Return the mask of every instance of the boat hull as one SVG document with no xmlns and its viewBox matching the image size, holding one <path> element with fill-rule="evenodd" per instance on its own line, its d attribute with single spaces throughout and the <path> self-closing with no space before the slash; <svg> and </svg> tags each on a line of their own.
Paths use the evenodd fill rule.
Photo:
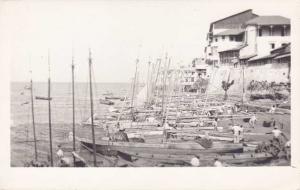
<svg viewBox="0 0 300 190">
<path fill-rule="evenodd" d="M 242 144 L 228 144 L 214 143 L 212 147 L 207 149 L 196 143 L 163 143 L 159 144 L 151 143 L 124 142 L 122 142 L 98 141 L 100 142 L 96 142 L 96 151 L 102 155 L 113 156 L 120 155 L 118 154 L 122 153 L 126 154 L 135 152 L 136 153 L 159 154 L 185 155 L 195 155 L 205 153 L 239 153 L 243 152 L 243 148 Z M 79 141 L 83 147 L 87 147 L 92 149 L 93 145 L 90 140 L 80 139 Z"/>
</svg>

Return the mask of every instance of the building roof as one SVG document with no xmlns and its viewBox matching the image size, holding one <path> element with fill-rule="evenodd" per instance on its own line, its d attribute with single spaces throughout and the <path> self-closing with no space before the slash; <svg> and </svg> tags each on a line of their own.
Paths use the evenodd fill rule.
<svg viewBox="0 0 300 190">
<path fill-rule="evenodd" d="M 227 17 L 220 19 L 211 23 L 212 24 L 214 24 L 221 21 L 228 19 L 232 17 L 237 16 L 241 14 L 243 14 L 247 12 L 252 12 L 252 9 L 247 9 L 249 10 L 246 10 L 242 12 L 237 13 L 233 15 L 231 15 Z"/>
<path fill-rule="evenodd" d="M 247 10 L 237 13 L 221 19 L 215 21 L 210 24 L 209 32 L 210 31 L 211 33 L 214 24 L 216 24 L 225 20 L 231 19 L 231 18 L 242 15 L 243 14 L 251 13 L 253 16 L 253 17 L 257 17 L 259 15 L 257 15 L 253 13 L 252 14 L 252 9 L 247 9 Z"/>
<path fill-rule="evenodd" d="M 217 52 L 220 53 L 230 51 L 234 51 L 239 50 L 244 47 L 246 46 L 244 45 L 238 45 L 240 46 L 233 47 L 226 49 L 224 49 Z"/>
<path fill-rule="evenodd" d="M 276 53 L 280 53 L 285 54 L 283 53 L 288 53 L 292 50 L 290 49 L 291 47 L 291 43 L 287 43 L 287 44 L 281 46 L 277 48 L 272 50 L 271 53 L 272 54 Z"/>
<path fill-rule="evenodd" d="M 241 56 L 239 58 L 240 60 L 244 60 L 245 59 L 246 60 L 251 58 L 257 56 L 257 54 L 253 54 L 249 55 Z"/>
<path fill-rule="evenodd" d="M 276 56 L 274 59 L 280 59 L 288 57 L 292 56 L 291 55 L 290 53 L 286 53 L 288 54 L 284 54 Z"/>
<path fill-rule="evenodd" d="M 273 58 L 278 54 L 270 54 L 268 55 L 260 56 L 256 56 L 251 58 L 248 60 L 249 62 L 261 60 L 265 59 L 269 59 Z"/>
<path fill-rule="evenodd" d="M 290 19 L 288 18 L 276 15 L 272 16 L 259 16 L 250 20 L 245 23 L 247 25 L 289 25 L 290 23 Z"/>
<path fill-rule="evenodd" d="M 218 36 L 233 35 L 238 35 L 243 33 L 245 31 L 241 29 L 229 29 L 227 30 L 226 30 L 222 32 L 216 34 L 213 36 Z"/>
</svg>

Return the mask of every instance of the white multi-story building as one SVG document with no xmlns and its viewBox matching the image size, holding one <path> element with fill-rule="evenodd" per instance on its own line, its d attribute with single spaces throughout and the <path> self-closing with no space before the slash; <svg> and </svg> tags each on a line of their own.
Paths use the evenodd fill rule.
<svg viewBox="0 0 300 190">
<path fill-rule="evenodd" d="M 290 43 L 290 19 L 280 16 L 260 16 L 246 22 L 245 25 L 245 47 L 241 48 L 239 54 L 240 52 L 239 58 L 244 62 L 249 62 L 247 63 L 256 62 L 265 59 L 271 56 L 270 52 L 275 49 Z"/>
<path fill-rule="evenodd" d="M 219 20 L 214 22 L 210 24 L 209 32 L 207 36 L 207 40 L 208 44 L 205 48 L 205 55 L 207 64 L 212 65 L 220 65 L 220 59 L 219 52 L 230 50 L 238 50 L 242 47 L 244 40 L 244 31 L 243 24 L 247 21 L 252 19 L 258 16 L 258 15 L 252 13 L 251 9 L 244 11 Z"/>
</svg>

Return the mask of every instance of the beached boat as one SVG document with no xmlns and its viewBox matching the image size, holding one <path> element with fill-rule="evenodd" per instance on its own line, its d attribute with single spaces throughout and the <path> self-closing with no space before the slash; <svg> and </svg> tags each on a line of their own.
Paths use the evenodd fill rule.
<svg viewBox="0 0 300 190">
<path fill-rule="evenodd" d="M 117 100 L 124 101 L 125 99 L 125 97 L 114 96 L 112 95 L 110 96 L 105 96 L 105 99 L 108 100 Z"/>
<path fill-rule="evenodd" d="M 259 164 L 267 162 L 274 158 L 271 154 L 267 153 L 235 153 L 229 154 L 218 155 L 212 154 L 198 155 L 198 159 L 199 159 L 201 164 L 206 166 L 211 165 L 213 165 L 214 159 L 217 158 L 222 162 L 224 162 L 227 164 L 239 164 L 254 163 Z M 189 155 L 173 155 L 157 154 L 155 155 L 147 153 L 132 153 L 128 152 L 127 154 L 131 156 L 129 157 L 122 157 L 127 160 L 130 161 L 136 160 L 134 158 L 140 159 L 151 160 L 159 161 L 159 162 L 171 164 L 186 165 L 190 165 L 191 159 L 195 156 Z"/>
<path fill-rule="evenodd" d="M 213 142 L 212 148 L 205 148 L 199 144 L 195 142 L 173 143 L 149 143 L 127 142 L 115 142 L 104 140 L 97 140 L 96 144 L 95 142 L 97 152 L 104 155 L 111 156 L 118 155 L 119 153 L 124 154 L 132 153 L 134 152 L 138 153 L 161 154 L 187 155 L 194 155 L 204 153 L 239 153 L 243 152 L 243 144 L 221 143 Z M 83 138 L 76 138 L 84 147 L 92 148 L 93 144 L 91 140 Z"/>
<path fill-rule="evenodd" d="M 99 99 L 100 104 L 110 105 L 114 105 L 114 102 L 107 99 Z"/>
</svg>

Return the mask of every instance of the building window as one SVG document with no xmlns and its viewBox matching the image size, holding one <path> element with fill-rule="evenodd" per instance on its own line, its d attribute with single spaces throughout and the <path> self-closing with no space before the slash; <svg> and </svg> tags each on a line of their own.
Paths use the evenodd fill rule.
<svg viewBox="0 0 300 190">
<path fill-rule="evenodd" d="M 230 41 L 234 41 L 234 37 L 232 36 L 230 36 Z"/>
<path fill-rule="evenodd" d="M 260 28 L 259 31 L 259 36 L 262 36 L 262 28 Z"/>
<path fill-rule="evenodd" d="M 285 36 L 285 30 L 283 26 L 281 29 L 281 36 Z"/>
<path fill-rule="evenodd" d="M 225 40 L 225 36 L 222 36 L 222 40 L 224 41 Z"/>
<path fill-rule="evenodd" d="M 215 39 L 215 42 L 218 42 L 217 36 Z"/>
<path fill-rule="evenodd" d="M 269 44 L 271 45 L 271 49 L 274 49 L 275 48 L 275 44 L 273 43 Z"/>
</svg>

